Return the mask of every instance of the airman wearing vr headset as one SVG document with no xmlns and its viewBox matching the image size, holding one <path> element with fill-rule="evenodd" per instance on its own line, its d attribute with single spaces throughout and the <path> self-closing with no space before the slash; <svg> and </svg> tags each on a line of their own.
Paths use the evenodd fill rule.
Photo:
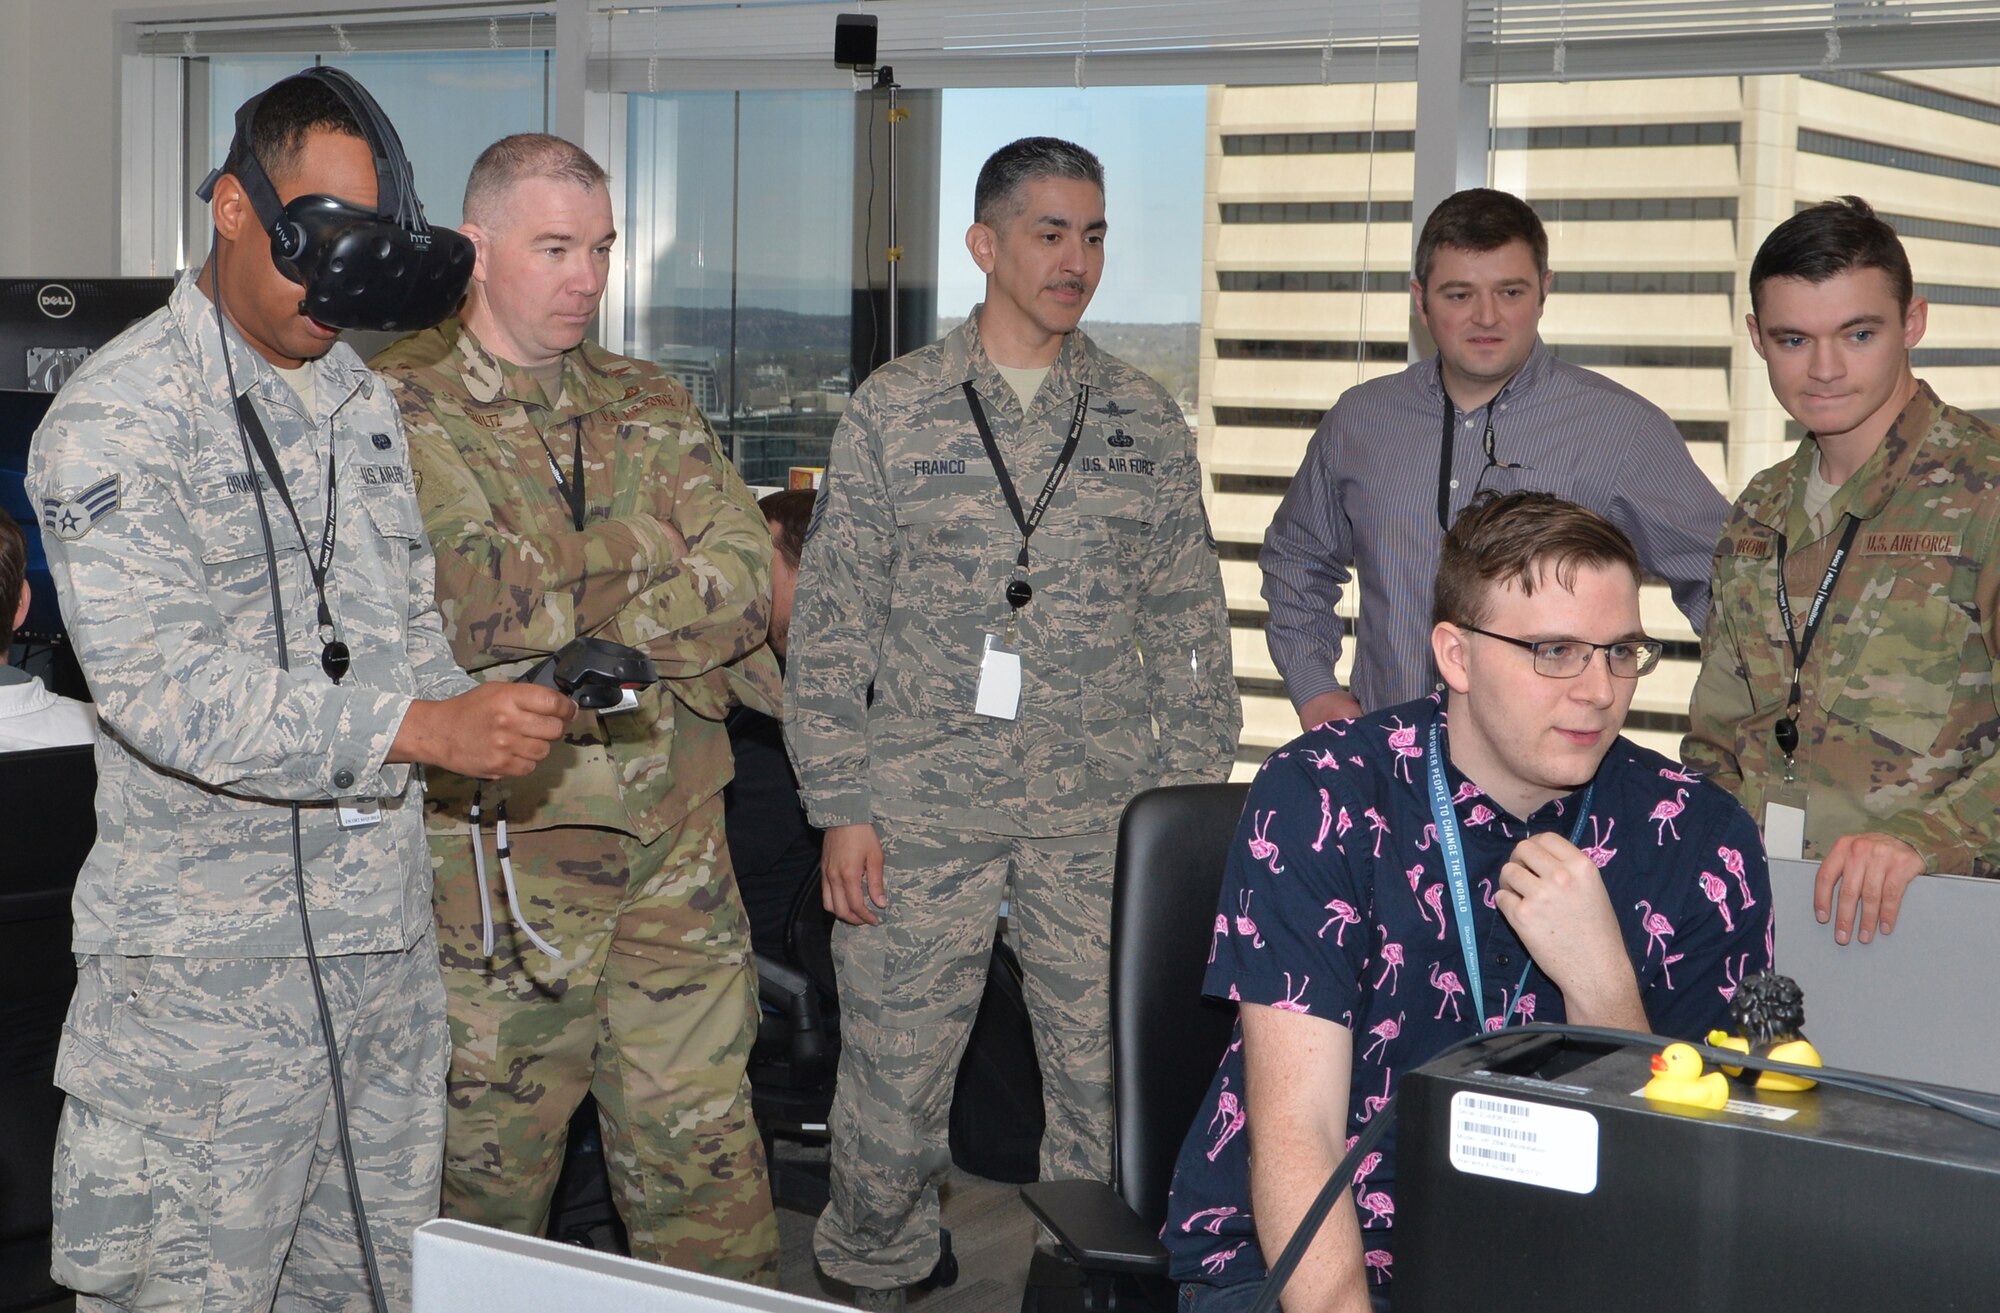
<svg viewBox="0 0 2000 1313">
<path fill-rule="evenodd" d="M 433 598 L 433 573 L 394 400 L 336 335 L 339 328 L 418 328 L 442 318 L 462 296 L 471 258 L 458 239 L 426 225 L 392 126 L 353 79 L 323 67 L 284 80 L 243 107 L 227 162 L 201 189 L 212 208 L 215 248 L 200 273 L 183 275 L 168 305 L 98 352 L 66 388 L 36 438 L 26 477 L 71 635 L 100 712 L 98 840 L 78 880 L 74 947 L 81 965 L 56 1074 L 67 1100 L 55 1166 L 55 1274 L 86 1308 L 261 1310 L 277 1306 L 408 1307 L 411 1232 L 438 1203 L 448 1040 L 432 923 L 419 763 L 489 779 L 530 773 L 576 709 L 557 691 L 525 684 L 476 684 L 454 664 Z"/>
</svg>

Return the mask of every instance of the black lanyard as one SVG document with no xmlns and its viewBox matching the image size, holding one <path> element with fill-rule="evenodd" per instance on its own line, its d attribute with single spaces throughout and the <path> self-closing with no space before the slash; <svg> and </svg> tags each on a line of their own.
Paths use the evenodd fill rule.
<svg viewBox="0 0 2000 1313">
<path fill-rule="evenodd" d="M 585 527 L 585 482 L 582 445 L 583 416 L 576 416 L 572 422 L 574 440 L 571 479 L 565 479 L 555 454 L 539 431 L 536 435 L 544 448 L 557 488 L 569 506 L 574 527 L 580 533 Z"/>
<path fill-rule="evenodd" d="M 975 425 L 994 470 L 1005 500 L 1022 534 L 1023 541 L 1016 561 L 1021 571 L 1028 568 L 1028 542 L 1062 480 L 1077 448 L 1086 418 L 1090 388 L 1086 385 L 1077 399 L 1072 423 L 1064 445 L 1031 510 L 1024 513 L 1017 491 L 1002 458 L 982 405 L 972 383 L 968 381 L 962 385 Z M 1032 598 L 1032 588 L 1025 580 L 1017 578 L 1009 583 L 1005 594 L 1011 606 L 1017 611 Z"/>
<path fill-rule="evenodd" d="M 1448 532 L 1450 526 L 1451 476 L 1456 423 L 1456 407 L 1445 385 L 1441 356 L 1438 368 L 1438 382 L 1443 401 L 1443 411 L 1437 497 L 1437 515 L 1440 529 Z M 1497 392 L 1484 406 L 1483 448 L 1488 467 L 1501 467 L 1495 456 L 1495 433 L 1492 418 Z"/>
<path fill-rule="evenodd" d="M 1792 659 L 1793 670 L 1787 700 L 1787 714 L 1774 725 L 1774 734 L 1781 751 L 1789 760 L 1794 754 L 1799 742 L 1796 716 L 1800 705 L 1802 670 L 1823 617 L 1825 606 L 1842 570 L 1861 522 L 1851 514 L 1844 517 L 1846 526 L 1813 599 L 1802 634 L 1794 636 L 1793 619 L 1785 577 L 1787 539 L 1781 531 L 1777 536 L 1777 601 Z"/>
<path fill-rule="evenodd" d="M 337 454 L 330 439 L 326 512 L 318 559 L 314 559 L 299 515 L 276 456 L 275 449 L 247 392 L 236 397 L 236 407 L 252 446 L 294 524 L 303 548 L 317 597 L 317 621 L 322 642 L 321 668 L 336 685 L 350 668 L 351 658 L 347 645 L 336 638 L 325 586 L 335 548 L 337 528 Z"/>
</svg>

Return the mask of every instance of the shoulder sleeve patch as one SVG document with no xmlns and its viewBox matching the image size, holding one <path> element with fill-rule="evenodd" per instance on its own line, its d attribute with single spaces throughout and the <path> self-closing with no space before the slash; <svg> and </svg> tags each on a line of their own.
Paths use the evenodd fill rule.
<svg viewBox="0 0 2000 1313">
<path fill-rule="evenodd" d="M 114 473 L 80 491 L 42 499 L 41 516 L 43 526 L 61 540 L 74 541 L 83 537 L 100 521 L 120 508 L 120 477 Z"/>
</svg>

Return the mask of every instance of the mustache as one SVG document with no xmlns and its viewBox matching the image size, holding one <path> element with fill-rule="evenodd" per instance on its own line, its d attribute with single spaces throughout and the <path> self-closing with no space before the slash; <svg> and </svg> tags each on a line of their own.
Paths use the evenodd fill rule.
<svg viewBox="0 0 2000 1313">
<path fill-rule="evenodd" d="M 1087 284 L 1080 278 L 1068 278 L 1055 281 L 1047 285 L 1052 290 L 1069 290 L 1081 293 L 1088 291 Z"/>
</svg>

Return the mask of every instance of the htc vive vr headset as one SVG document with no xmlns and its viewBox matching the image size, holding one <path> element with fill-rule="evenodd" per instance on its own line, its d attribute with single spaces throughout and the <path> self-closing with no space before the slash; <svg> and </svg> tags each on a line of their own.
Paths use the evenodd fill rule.
<svg viewBox="0 0 2000 1313">
<path fill-rule="evenodd" d="M 305 289 L 300 311 L 328 327 L 376 331 L 413 331 L 434 326 L 455 311 L 466 293 L 474 262 L 472 243 L 456 230 L 431 227 L 424 218 L 410 166 L 394 128 L 370 94 L 353 77 L 335 68 L 313 67 L 293 76 L 317 81 L 338 96 L 361 127 L 373 155 L 378 191 L 375 213 L 323 194 L 302 195 L 283 206 L 253 147 L 253 124 L 266 89 L 238 109 L 230 154 L 242 163 L 234 173 L 268 235 L 277 270 Z M 209 201 L 227 163 L 209 174 L 197 191 L 199 199 Z"/>
</svg>

